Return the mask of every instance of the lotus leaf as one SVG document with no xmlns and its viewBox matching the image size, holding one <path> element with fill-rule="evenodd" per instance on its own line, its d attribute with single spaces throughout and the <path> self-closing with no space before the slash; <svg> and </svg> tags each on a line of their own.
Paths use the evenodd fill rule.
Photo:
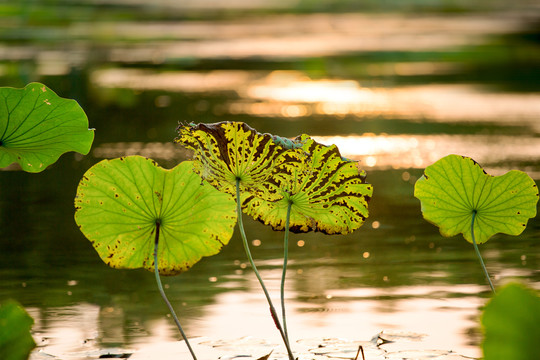
<svg viewBox="0 0 540 360">
<path fill-rule="evenodd" d="M 29 172 L 40 172 L 53 163 L 64 153 L 70 151 L 75 151 L 85 155 L 89 152 L 94 136 L 93 130 L 88 129 L 88 120 L 84 112 L 75 100 L 61 98 L 43 84 L 37 83 L 31 83 L 22 89 L 6 88 L 0 88 L 0 167 L 5 167 L 15 162 L 19 163 L 23 170 Z"/>
<path fill-rule="evenodd" d="M 287 212 L 289 203 L 291 204 L 289 229 L 294 232 L 320 231 L 329 234 L 347 234 L 359 228 L 368 216 L 368 203 L 372 195 L 373 189 L 371 185 L 365 183 L 365 172 L 359 170 L 356 162 L 343 160 L 336 145 L 326 146 L 318 143 L 307 135 L 303 134 L 293 141 L 300 146 L 305 156 L 301 166 L 294 168 L 289 179 L 279 184 L 281 199 L 277 201 L 267 201 L 252 195 L 245 199 L 244 204 L 246 213 L 277 230 L 283 230 L 286 225 Z"/>
<path fill-rule="evenodd" d="M 516 283 L 510 283 L 501 289 L 490 301 L 485 307 L 482 317 L 482 324 L 484 328 L 485 337 L 483 344 L 484 360 L 519 360 L 540 359 L 540 349 L 537 344 L 540 337 L 540 298 L 536 291 Z"/>
<path fill-rule="evenodd" d="M 483 243 L 496 233 L 515 235 L 521 234 L 526 227 L 528 219 L 536 216 L 536 204 L 538 200 L 538 188 L 534 181 L 524 172 L 513 170 L 503 175 L 494 177 L 487 174 L 475 161 L 468 157 L 455 155 L 448 155 L 426 168 L 423 176 L 416 182 L 414 195 L 421 201 L 422 212 L 425 219 L 439 227 L 442 235 L 449 237 L 462 233 L 465 239 L 472 243 L 471 225 L 474 215 L 474 237 L 477 243 Z"/>
<path fill-rule="evenodd" d="M 159 229 L 159 273 L 165 275 L 173 275 L 187 270 L 203 257 L 216 254 L 231 238 L 237 220 L 234 199 L 230 196 L 216 190 L 207 184 L 201 183 L 201 179 L 193 170 L 193 162 L 183 162 L 171 170 L 162 169 L 154 161 L 138 156 L 131 156 L 117 159 L 101 161 L 88 170 L 79 184 L 75 201 L 76 210 L 75 219 L 81 230 L 91 242 L 104 262 L 114 268 L 144 268 L 153 272 L 154 261 L 153 256 L 156 227 Z"/>
<path fill-rule="evenodd" d="M 34 321 L 19 303 L 13 300 L 5 300 L 0 305 L 0 357 L 4 360 L 26 360 L 32 350 L 36 345 L 30 333 Z"/>
<path fill-rule="evenodd" d="M 177 128 L 179 135 L 175 141 L 195 151 L 195 171 L 200 174 L 202 178 L 218 189 L 232 195 L 236 195 L 236 180 L 239 180 L 241 193 L 243 198 L 250 194 L 271 201 L 281 199 L 278 184 L 285 181 L 293 170 L 300 162 L 299 151 L 291 150 L 277 144 L 269 134 L 261 134 L 243 122 L 222 122 L 213 124 L 198 124 L 182 125 Z"/>
</svg>

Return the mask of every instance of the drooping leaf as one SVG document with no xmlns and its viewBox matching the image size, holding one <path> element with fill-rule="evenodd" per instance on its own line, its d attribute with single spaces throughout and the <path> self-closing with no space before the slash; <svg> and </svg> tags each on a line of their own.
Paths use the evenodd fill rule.
<svg viewBox="0 0 540 360">
<path fill-rule="evenodd" d="M 19 163 L 23 170 L 29 172 L 40 172 L 53 163 L 65 152 L 74 151 L 85 155 L 89 152 L 94 136 L 93 130 L 88 129 L 88 120 L 85 113 L 75 100 L 61 98 L 43 84 L 37 83 L 30 83 L 24 89 L 6 88 L 0 88 L 0 168 L 5 167 L 15 162 Z"/>
<path fill-rule="evenodd" d="M 157 222 L 159 222 L 159 273 L 165 275 L 173 275 L 187 270 L 203 257 L 216 254 L 231 238 L 236 221 L 235 201 L 228 195 L 220 192 L 207 184 L 201 183 L 200 177 L 192 171 L 193 166 L 192 162 L 183 162 L 171 170 L 162 169 L 154 161 L 138 156 L 130 156 L 118 159 L 104 160 L 95 165 L 86 172 L 77 189 L 75 220 L 84 234 L 91 242 L 103 261 L 114 268 L 144 268 L 153 272 L 154 240 Z"/>
<path fill-rule="evenodd" d="M 177 128 L 179 135 L 175 141 L 195 151 L 195 170 L 204 179 L 219 190 L 234 195 L 236 194 L 236 179 L 240 179 L 240 188 L 243 198 L 249 193 L 268 200 L 276 200 L 280 198 L 277 179 L 288 178 L 292 169 L 300 163 L 298 151 L 291 150 L 277 144 L 269 134 L 261 134 L 243 122 L 223 122 L 212 124 L 198 124 L 182 125 Z"/>
<path fill-rule="evenodd" d="M 483 344 L 484 360 L 521 360 L 540 359 L 540 348 L 537 343 L 540 338 L 540 298 L 536 292 L 519 284 L 511 283 L 502 288 L 486 306 L 482 316 L 482 322 L 485 336 Z"/>
<path fill-rule="evenodd" d="M 442 235 L 450 237 L 462 233 L 467 241 L 472 242 L 471 225 L 473 214 L 475 214 L 474 235 L 477 243 L 483 243 L 496 233 L 515 235 L 521 234 L 526 227 L 528 219 L 536 216 L 536 204 L 538 200 L 538 189 L 534 181 L 524 172 L 513 170 L 503 175 L 495 177 L 489 175 L 471 158 L 455 155 L 448 155 L 426 168 L 423 176 L 416 182 L 414 196 L 421 201 L 422 212 L 425 219 L 439 227 Z"/>
<path fill-rule="evenodd" d="M 4 360 L 26 360 L 32 350 L 36 345 L 30 333 L 34 321 L 19 303 L 13 300 L 5 300 L 0 305 L 0 357 Z"/>
<path fill-rule="evenodd" d="M 279 183 L 279 187 L 282 198 L 277 201 L 267 201 L 252 195 L 246 198 L 244 202 L 245 212 L 254 218 L 270 226 L 275 230 L 281 230 L 285 228 L 288 204 L 291 203 L 291 210 L 289 227 L 292 232 L 320 231 L 329 234 L 347 234 L 359 228 L 368 216 L 368 204 L 373 192 L 372 185 L 365 183 L 365 172 L 358 169 L 357 163 L 353 161 L 343 160 L 336 145 L 326 146 L 318 143 L 305 134 L 298 137 L 294 141 L 303 150 L 304 158 L 302 165 L 293 169 L 290 177 Z"/>
</svg>

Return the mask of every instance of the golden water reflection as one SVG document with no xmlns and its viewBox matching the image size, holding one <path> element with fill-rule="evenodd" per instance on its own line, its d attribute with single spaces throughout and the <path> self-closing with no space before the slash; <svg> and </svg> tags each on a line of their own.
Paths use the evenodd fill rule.
<svg viewBox="0 0 540 360">
<path fill-rule="evenodd" d="M 485 301 L 477 296 L 485 289 L 476 285 L 454 285 L 451 292 L 460 296 L 447 296 L 448 286 L 418 286 L 396 287 L 388 289 L 378 288 L 327 289 L 321 294 L 315 294 L 324 297 L 324 306 L 297 300 L 298 296 L 315 295 L 298 293 L 292 289 L 288 289 L 289 332 L 293 341 L 312 338 L 338 338 L 367 341 L 383 330 L 397 332 L 421 334 L 422 342 L 399 343 L 397 350 L 425 350 L 429 349 L 452 350 L 462 355 L 476 357 L 480 356 L 480 349 L 475 345 L 471 345 L 470 330 L 477 327 L 478 310 Z M 29 359 L 57 358 L 82 359 L 98 357 L 102 354 L 131 352 L 151 355 L 164 360 L 173 359 L 185 346 L 178 342 L 179 336 L 171 318 L 165 317 L 138 324 L 139 332 L 125 327 L 130 321 L 121 309 L 105 308 L 86 303 L 81 303 L 69 307 L 48 309 L 46 315 L 38 309 L 28 308 L 29 313 L 36 319 L 34 335 L 39 347 Z M 258 288 L 258 284 L 253 278 L 247 291 L 228 291 L 217 296 L 214 303 L 202 309 L 203 316 L 195 318 L 184 317 L 182 323 L 191 339 L 202 337 L 216 341 L 223 340 L 232 342 L 247 336 L 269 342 L 280 348 L 280 340 L 270 316 L 266 313 L 267 303 Z M 278 298 L 279 283 L 270 281 L 270 294 Z M 275 278 L 280 274 L 277 270 L 275 274 L 264 273 L 265 278 Z M 129 344 L 124 348 L 115 348 L 115 343 Z M 383 300 L 390 295 L 393 299 Z M 392 350 L 392 345 L 384 349 Z M 182 308 L 179 315 L 182 319 Z"/>
<path fill-rule="evenodd" d="M 216 115 L 225 112 L 234 115 L 245 115 L 263 117 L 298 118 L 316 115 L 330 116 L 339 119 L 349 115 L 359 119 L 376 117 L 398 119 L 412 119 L 416 121 L 449 122 L 491 122 L 499 124 L 526 125 L 535 131 L 540 132 L 540 93 L 521 94 L 517 93 L 490 92 L 478 86 L 470 85 L 429 84 L 412 86 L 389 87 L 378 87 L 364 86 L 357 80 L 345 79 L 312 79 L 302 72 L 292 71 L 277 71 L 266 73 L 261 71 L 219 70 L 207 72 L 156 72 L 147 70 L 127 69 L 96 70 L 92 76 L 92 80 L 97 86 L 107 88 L 127 88 L 141 91 L 152 90 L 193 93 L 229 92 L 236 93 L 238 98 L 226 102 L 225 108 L 220 105 L 213 110 Z M 421 64 L 402 64 L 411 71 L 422 71 L 422 67 L 434 68 Z M 391 65 L 395 68 L 402 66 L 398 63 Z"/>
<path fill-rule="evenodd" d="M 491 93 L 472 85 L 434 85 L 430 84 L 390 88 L 382 87 L 364 87 L 358 81 L 333 79 L 312 80 L 301 73 L 293 72 L 274 72 L 257 82 L 252 83 L 245 89 L 239 91 L 244 98 L 258 100 L 265 104 L 281 103 L 285 108 L 292 105 L 303 107 L 302 115 L 318 114 L 339 116 L 352 115 L 359 117 L 378 116 L 397 118 L 428 119 L 432 121 L 487 121 L 504 122 L 527 121 L 538 127 L 538 119 L 540 115 L 540 94 Z M 251 103 L 244 101 L 232 102 L 231 107 L 234 113 L 263 116 L 287 116 L 287 110 L 278 107 L 262 106 L 260 102 Z M 419 64 L 417 71 L 421 71 L 421 67 L 426 66 Z M 403 66 L 413 67 L 410 63 Z M 291 116 L 299 116 L 296 112 Z M 394 64 L 395 68 L 401 64 Z"/>
<path fill-rule="evenodd" d="M 94 71 L 92 75 L 92 80 L 97 86 L 107 88 L 126 88 L 138 90 L 160 90 L 176 92 L 187 92 L 196 93 L 201 92 L 232 91 L 251 81 L 258 76 L 258 72 L 250 72 L 239 70 L 216 70 L 208 72 L 184 72 L 174 71 L 160 72 L 138 69 L 109 69 Z"/>
<path fill-rule="evenodd" d="M 487 16 L 482 14 L 446 14 L 442 16 L 407 14 L 381 14 L 341 13 L 257 15 L 209 21 L 201 20 L 165 21 L 135 21 L 124 19 L 120 21 L 102 20 L 66 22 L 65 26 L 49 26 L 37 27 L 35 33 L 44 34 L 50 43 L 41 43 L 38 48 L 33 41 L 0 44 L 0 60 L 21 61 L 29 60 L 36 61 L 40 74 L 67 74 L 73 66 L 82 66 L 89 60 L 98 58 L 103 62 L 163 64 L 182 59 L 242 59 L 256 57 L 270 59 L 306 58 L 376 51 L 436 51 L 451 48 L 460 48 L 483 43 L 491 36 L 520 31 L 527 23 L 526 18 L 531 14 L 521 11 L 500 11 L 491 13 Z M 19 31 L 21 23 L 17 17 L 6 16 L 0 26 L 4 32 Z M 33 38 L 30 29 L 22 29 L 21 39 Z"/>
<path fill-rule="evenodd" d="M 490 17 L 470 15 L 423 16 L 384 14 L 320 14 L 302 15 L 256 16 L 230 21 L 211 22 L 199 21 L 179 23 L 104 23 L 99 26 L 78 29 L 91 38 L 103 34 L 127 41 L 131 39 L 146 40 L 142 45 L 119 44 L 110 50 L 109 61 L 130 63 L 137 62 L 164 63 L 176 59 L 237 59 L 259 57 L 267 59 L 315 57 L 370 51 L 421 51 L 463 47 L 482 43 L 488 36 L 516 31 L 524 27 L 520 14 L 494 13 Z"/>
<path fill-rule="evenodd" d="M 359 161 L 359 167 L 379 170 L 392 169 L 422 169 L 443 157 L 450 154 L 465 155 L 471 157 L 484 166 L 494 175 L 499 175 L 511 169 L 513 164 L 521 162 L 533 162 L 540 157 L 540 138 L 532 136 L 528 137 L 524 136 L 520 137 L 500 135 L 383 135 L 366 134 L 358 136 L 314 136 L 315 140 L 326 145 L 336 145 L 344 157 Z M 95 158 L 113 158 L 130 155 L 138 155 L 150 158 L 170 164 L 189 158 L 191 153 L 181 146 L 170 142 L 165 143 L 157 142 L 146 143 L 142 142 L 102 143 L 94 148 L 92 153 Z M 530 176 L 536 179 L 540 178 L 540 168 L 530 165 L 520 170 L 528 172 Z"/>
<path fill-rule="evenodd" d="M 424 168 L 441 158 L 450 154 L 465 155 L 471 157 L 480 163 L 493 168 L 493 176 L 508 171 L 512 163 L 534 161 L 540 157 L 540 137 L 521 137 L 498 135 L 366 135 L 362 136 L 314 136 L 316 140 L 327 145 L 336 144 L 343 156 L 361 161 L 360 166 L 379 169 Z M 529 167 L 521 170 L 530 172 L 536 178 L 540 177 L 539 168 Z"/>
</svg>

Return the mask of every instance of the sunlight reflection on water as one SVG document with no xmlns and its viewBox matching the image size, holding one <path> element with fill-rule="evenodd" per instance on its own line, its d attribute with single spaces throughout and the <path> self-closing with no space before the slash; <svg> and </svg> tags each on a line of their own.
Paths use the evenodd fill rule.
<svg viewBox="0 0 540 360">
<path fill-rule="evenodd" d="M 489 18 L 472 16 L 419 17 L 382 14 L 324 14 L 253 17 L 232 23 L 226 21 L 209 23 L 199 22 L 180 24 L 127 24 L 104 24 L 107 32 L 122 38 L 136 37 L 154 41 L 140 46 L 117 46 L 110 52 L 110 60 L 117 62 L 167 62 L 175 59 L 196 58 L 210 59 L 259 57 L 272 58 L 309 57 L 331 55 L 362 51 L 410 51 L 433 50 L 477 44 L 483 41 L 486 36 L 521 29 L 520 17 L 502 13 L 493 15 Z M 87 32 L 94 33 L 97 29 L 89 28 Z"/>
<path fill-rule="evenodd" d="M 527 127 L 532 133 L 540 131 L 540 94 L 493 93 L 468 85 L 428 85 L 392 88 L 363 88 L 357 81 L 329 79 L 313 80 L 301 72 L 279 71 L 269 73 L 240 71 L 231 71 L 155 73 L 149 71 L 112 69 L 94 73 L 94 80 L 99 86 L 130 88 L 140 90 L 161 90 L 189 92 L 235 91 L 241 99 L 228 101 L 227 110 L 230 114 L 297 119 L 317 115 L 333 116 L 336 121 L 347 115 L 355 116 L 358 121 L 358 129 L 362 129 L 362 119 L 367 117 L 392 118 L 414 119 L 415 123 L 478 123 Z M 416 134 L 392 135 L 357 134 L 328 137 L 320 136 L 315 137 L 320 143 L 337 145 L 343 156 L 362 161 L 361 166 L 378 169 L 423 168 L 449 153 L 467 155 L 486 166 L 532 161 L 540 158 L 540 139 L 530 135 L 513 136 L 476 134 L 472 135 Z M 120 143 L 116 144 L 103 144 L 94 150 L 94 155 L 99 158 L 135 154 L 169 160 L 179 155 L 180 150 L 170 145 L 155 143 L 149 144 Z M 535 177 L 539 178 L 538 169 L 527 168 L 523 170 L 535 172 Z M 497 174 L 508 169 L 508 165 L 496 170 Z"/>
<path fill-rule="evenodd" d="M 317 141 L 326 145 L 335 144 L 339 148 L 342 155 L 355 160 L 361 160 L 360 166 L 379 169 L 424 168 L 441 158 L 450 154 L 467 155 L 488 168 L 495 167 L 492 175 L 499 175 L 509 170 L 512 163 L 521 162 L 526 162 L 540 158 L 540 137 L 521 137 L 498 135 L 484 136 L 480 135 L 368 135 L 366 136 L 314 136 Z M 528 168 L 529 172 L 533 171 L 536 178 L 540 177 L 539 169 Z"/>
<path fill-rule="evenodd" d="M 470 85 L 427 85 L 391 88 L 365 88 L 355 81 L 331 80 L 297 80 L 289 81 L 285 84 L 276 83 L 272 84 L 272 77 L 269 77 L 267 83 L 262 85 L 255 84 L 247 89 L 247 98 L 292 103 L 313 103 L 318 104 L 310 109 L 309 113 L 340 116 L 352 114 L 359 117 L 378 116 L 404 118 L 429 119 L 433 121 L 491 121 L 499 123 L 511 122 L 517 120 L 528 120 L 538 128 L 537 120 L 540 115 L 540 94 L 523 95 L 519 94 L 485 92 Z M 270 116 L 283 115 L 283 111 L 277 113 L 252 111 L 261 105 L 255 104 L 252 108 L 248 105 L 241 109 L 245 114 Z"/>
<path fill-rule="evenodd" d="M 460 295 L 449 299 L 447 286 L 421 286 L 385 289 L 379 288 L 328 289 L 324 304 L 318 305 L 297 300 L 299 294 L 292 289 L 288 291 L 290 330 L 293 341 L 315 337 L 338 338 L 367 341 L 383 330 L 396 332 L 422 334 L 422 342 L 401 343 L 394 347 L 399 350 L 443 349 L 452 343 L 452 350 L 466 356 L 480 356 L 479 349 L 468 340 L 466 334 L 469 328 L 476 326 L 477 310 L 484 302 L 476 295 L 486 289 L 475 285 L 452 286 L 452 293 Z M 126 320 L 122 312 L 115 313 L 95 305 L 83 303 L 64 308 L 53 308 L 48 311 L 59 313 L 44 323 L 39 309 L 27 309 L 36 320 L 34 330 L 39 349 L 30 359 L 40 359 L 50 356 L 61 358 L 93 358 L 108 352 L 146 352 L 151 349 L 152 356 L 164 359 L 174 359 L 173 353 L 182 345 L 176 342 L 179 336 L 171 319 L 166 317 L 146 322 L 139 333 L 121 327 Z M 214 303 L 203 308 L 203 316 L 190 320 L 186 330 L 192 338 L 203 337 L 218 340 L 232 341 L 250 334 L 275 344 L 272 348 L 280 347 L 280 339 L 269 316 L 263 310 L 267 305 L 253 278 L 248 291 L 229 291 L 217 296 Z M 129 344 L 129 349 L 116 349 L 108 345 L 117 342 Z M 271 296 L 278 297 L 278 282 L 270 286 Z M 263 276 L 273 278 L 279 274 L 269 275 L 267 271 Z M 114 329 L 112 322 L 119 325 Z M 116 335 L 110 332 L 116 329 Z M 159 348 L 154 344 L 162 344 Z"/>
<path fill-rule="evenodd" d="M 366 134 L 362 136 L 313 136 L 315 140 L 326 145 L 336 144 L 342 155 L 353 160 L 360 161 L 359 166 L 378 170 L 393 169 L 422 169 L 448 154 L 467 155 L 490 170 L 491 175 L 499 175 L 509 170 L 515 162 L 529 162 L 540 158 L 540 137 L 521 137 L 498 135 L 382 135 Z M 189 158 L 190 152 L 176 144 L 155 142 L 149 143 L 134 142 L 130 143 L 106 143 L 96 146 L 93 151 L 93 155 L 97 158 L 113 158 L 130 155 L 138 155 L 172 163 L 176 160 Z M 540 169 L 529 166 L 521 170 L 527 171 L 534 178 L 540 178 Z"/>
<path fill-rule="evenodd" d="M 241 71 L 181 72 L 154 73 L 150 71 L 113 69 L 97 71 L 93 74 L 93 81 L 99 86 L 107 88 L 128 88 L 138 90 L 160 90 L 184 92 L 206 92 L 227 91 L 236 92 L 241 99 L 228 102 L 227 111 L 231 114 L 241 114 L 255 116 L 295 118 L 313 115 L 323 115 L 334 116 L 338 119 L 347 115 L 352 115 L 358 118 L 373 117 L 415 119 L 419 121 L 426 119 L 436 122 L 481 122 L 528 125 L 536 131 L 540 131 L 540 94 L 533 93 L 523 94 L 496 92 L 489 92 L 472 85 L 423 85 L 388 88 L 363 87 L 356 80 L 325 79 L 315 80 L 309 78 L 301 72 L 277 71 L 266 74 L 260 71 L 254 72 Z"/>
</svg>

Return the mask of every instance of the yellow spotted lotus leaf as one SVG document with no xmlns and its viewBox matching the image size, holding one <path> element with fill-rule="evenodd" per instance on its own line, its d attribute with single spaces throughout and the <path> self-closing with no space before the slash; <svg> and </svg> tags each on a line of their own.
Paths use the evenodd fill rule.
<svg viewBox="0 0 540 360">
<path fill-rule="evenodd" d="M 194 169 L 202 178 L 219 190 L 232 195 L 236 195 L 236 181 L 239 180 L 242 201 L 248 196 L 253 196 L 270 201 L 276 201 L 283 197 L 278 185 L 287 181 L 290 175 L 301 163 L 299 150 L 286 148 L 275 141 L 270 134 L 262 134 L 242 122 L 222 122 L 211 124 L 196 124 L 180 125 L 177 130 L 179 134 L 175 141 L 194 151 Z"/>
<path fill-rule="evenodd" d="M 154 271 L 154 254 L 156 231 L 159 231 L 158 269 L 161 275 L 173 275 L 187 270 L 203 257 L 217 254 L 229 241 L 232 236 L 237 219 L 235 201 L 228 195 L 218 191 L 206 183 L 201 183 L 200 177 L 193 172 L 192 162 L 186 161 L 169 170 L 159 167 L 154 161 L 138 156 L 130 156 L 122 158 L 101 161 L 89 169 L 84 175 L 79 184 L 75 201 L 76 212 L 75 219 L 84 235 L 90 240 L 103 261 L 113 268 L 141 268 Z"/>
<path fill-rule="evenodd" d="M 289 228 L 292 232 L 301 232 L 318 231 L 328 234 L 347 234 L 361 227 L 368 215 L 368 204 L 373 192 L 372 185 L 365 182 L 365 172 L 359 170 L 356 162 L 344 159 L 335 145 L 327 146 L 320 144 L 305 134 L 298 137 L 293 141 L 303 149 L 304 159 L 302 165 L 293 169 L 291 176 L 280 182 L 279 186 L 281 197 L 278 201 L 267 201 L 252 195 L 244 200 L 244 211 L 254 218 L 270 226 L 275 230 L 284 230 L 286 223 L 287 207 L 291 203 L 291 210 Z"/>
</svg>

